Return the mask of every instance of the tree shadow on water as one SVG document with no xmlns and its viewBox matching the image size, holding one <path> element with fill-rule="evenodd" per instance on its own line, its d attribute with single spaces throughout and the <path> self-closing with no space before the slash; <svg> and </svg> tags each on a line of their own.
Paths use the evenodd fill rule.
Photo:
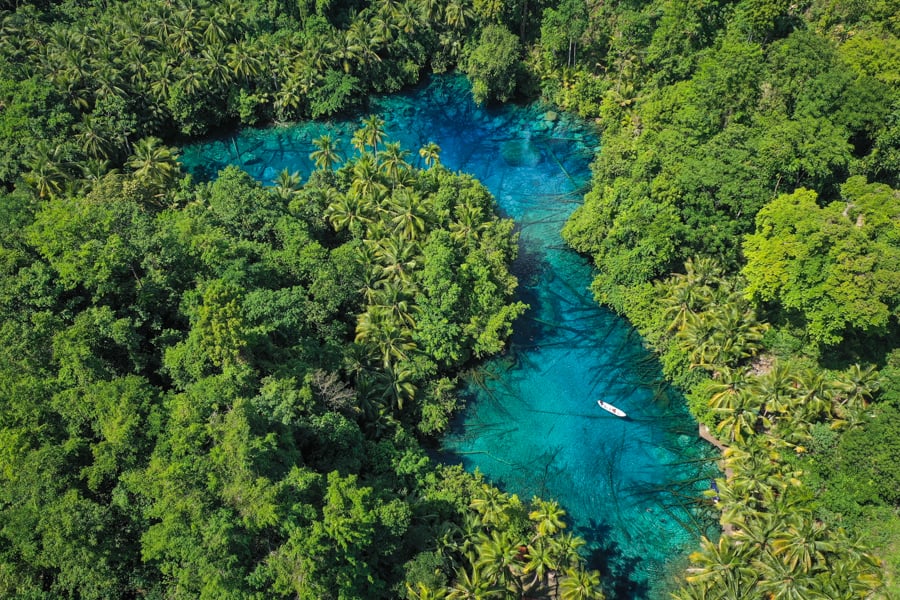
<svg viewBox="0 0 900 600">
<path fill-rule="evenodd" d="M 529 308 L 524 315 L 516 321 L 511 339 L 512 344 L 527 348 L 535 345 L 536 341 L 544 339 L 551 324 L 540 321 L 536 317 L 542 313 L 542 300 L 538 287 L 543 272 L 548 266 L 545 255 L 540 249 L 530 248 L 520 242 L 518 254 L 512 269 L 513 274 L 518 278 L 519 282 L 516 292 L 516 299 L 527 304 Z"/>
<path fill-rule="evenodd" d="M 645 562 L 640 558 L 626 554 L 620 544 L 613 539 L 611 525 L 591 519 L 587 527 L 579 528 L 579 533 L 585 539 L 587 551 L 587 568 L 599 570 L 602 576 L 602 585 L 607 598 L 611 600 L 643 600 L 649 597 L 649 587 L 647 581 L 636 581 L 635 574 L 645 570 L 640 563 Z"/>
</svg>

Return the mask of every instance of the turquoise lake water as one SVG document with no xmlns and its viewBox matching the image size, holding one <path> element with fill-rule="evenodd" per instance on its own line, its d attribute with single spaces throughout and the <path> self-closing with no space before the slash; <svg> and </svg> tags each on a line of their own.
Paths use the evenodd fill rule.
<svg viewBox="0 0 900 600">
<path fill-rule="evenodd" d="M 665 597 L 666 576 L 671 565 L 697 546 L 698 535 L 715 533 L 714 520 L 698 499 L 716 472 L 709 459 L 713 450 L 699 439 L 679 393 L 664 383 L 658 363 L 628 323 L 595 303 L 588 288 L 593 274 L 586 260 L 566 248 L 559 232 L 590 180 L 589 163 L 600 141 L 588 125 L 562 115 L 551 121 L 539 106 L 486 109 L 474 105 L 463 77 L 444 75 L 408 93 L 373 100 L 369 111 L 385 118 L 388 137 L 405 145 L 416 159 L 418 148 L 433 140 L 442 148 L 441 161 L 452 169 L 472 173 L 492 191 L 504 213 L 521 226 L 521 249 L 514 270 L 520 281 L 518 297 L 532 307 L 517 323 L 507 354 L 488 361 L 462 392 L 468 403 L 441 444 L 443 459 L 481 470 L 493 482 L 527 500 L 536 495 L 557 498 L 568 512 L 574 531 L 586 539 L 590 564 L 602 571 L 608 599 L 639 600 Z M 360 122 L 356 119 L 242 131 L 237 135 L 185 147 L 182 161 L 201 178 L 211 177 L 227 164 L 236 164 L 267 184 L 283 169 L 309 174 L 312 140 L 325 133 L 345 139 L 344 150 L 350 150 L 349 138 Z M 628 419 L 616 418 L 595 404 L 600 398 L 628 412 Z"/>
</svg>

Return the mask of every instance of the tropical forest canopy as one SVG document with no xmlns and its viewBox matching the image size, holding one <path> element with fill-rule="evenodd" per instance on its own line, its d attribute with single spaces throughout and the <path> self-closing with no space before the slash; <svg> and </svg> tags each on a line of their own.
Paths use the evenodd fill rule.
<svg viewBox="0 0 900 600">
<path fill-rule="evenodd" d="M 630 319 L 661 356 L 667 375 L 688 392 L 691 410 L 727 447 L 717 506 L 726 532 L 719 540 L 699 540 L 678 598 L 864 598 L 897 590 L 900 565 L 897 457 L 900 422 L 900 330 L 900 18 L 890 0 L 730 1 L 459 0 L 247 2 L 16 2 L 0 0 L 0 340 L 0 596 L 28 598 L 187 597 L 426 598 L 519 597 L 552 589 L 564 598 L 599 598 L 599 576 L 585 568 L 560 507 L 549 498 L 522 502 L 455 468 L 435 465 L 422 449 L 456 410 L 455 384 L 461 368 L 501 349 L 523 305 L 513 301 L 515 233 L 479 182 L 441 167 L 438 147 L 403 148 L 387 139 L 377 116 L 363 120 L 349 158 L 327 136 L 316 141 L 318 170 L 305 182 L 287 171 L 267 188 L 232 167 L 207 184 L 184 176 L 178 163 L 178 141 L 222 127 L 323 116 L 363 107 L 368 93 L 396 91 L 429 73 L 460 67 L 481 102 L 537 97 L 598 121 L 604 135 L 590 191 L 564 231 L 568 241 L 596 262 L 596 297 Z M 428 168 L 412 167 L 417 152 Z"/>
</svg>

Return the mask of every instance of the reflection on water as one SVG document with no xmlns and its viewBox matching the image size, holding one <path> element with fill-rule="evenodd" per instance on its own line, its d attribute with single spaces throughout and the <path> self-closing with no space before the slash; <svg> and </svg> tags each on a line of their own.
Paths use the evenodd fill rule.
<svg viewBox="0 0 900 600">
<path fill-rule="evenodd" d="M 493 192 L 505 214 L 516 219 L 521 228 L 521 251 L 514 268 L 520 282 L 518 297 L 532 307 L 516 324 L 508 353 L 487 362 L 462 390 L 469 403 L 443 442 L 444 459 L 480 469 L 496 484 L 527 499 L 534 495 L 558 498 L 570 514 L 575 532 L 586 538 L 593 566 L 602 570 L 610 599 L 662 598 L 667 565 L 691 548 L 711 522 L 696 500 L 716 471 L 678 392 L 664 383 L 657 363 L 628 323 L 596 305 L 588 289 L 592 276 L 588 262 L 566 248 L 558 232 L 579 201 L 589 180 L 589 163 L 599 141 L 585 125 L 567 117 L 549 119 L 539 108 L 507 107 L 487 110 L 474 106 L 462 77 L 439 77 L 412 93 L 374 100 L 371 110 L 385 117 L 388 136 L 413 151 L 434 140 L 441 148 L 441 161 L 450 168 L 474 174 Z M 239 164 L 259 180 L 270 183 L 283 168 L 310 173 L 312 140 L 325 133 L 347 140 L 359 122 L 355 119 L 249 131 L 186 148 L 183 161 L 199 176 L 209 177 L 227 164 Z M 595 404 L 600 398 L 628 412 L 628 419 L 616 418 Z"/>
</svg>

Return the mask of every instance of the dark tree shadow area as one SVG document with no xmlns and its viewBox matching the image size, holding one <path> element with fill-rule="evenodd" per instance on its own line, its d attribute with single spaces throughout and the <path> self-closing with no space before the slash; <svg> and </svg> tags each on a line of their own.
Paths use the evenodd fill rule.
<svg viewBox="0 0 900 600">
<path fill-rule="evenodd" d="M 646 598 L 649 593 L 649 588 L 646 583 L 642 583 L 635 581 L 634 575 L 641 570 L 639 565 L 643 562 L 640 558 L 626 555 L 618 543 L 612 539 L 612 531 L 609 525 L 591 519 L 587 528 L 579 529 L 590 550 L 587 557 L 587 568 L 599 570 L 602 576 L 602 585 L 607 598 L 618 600 L 630 600 L 634 598 Z"/>
</svg>

